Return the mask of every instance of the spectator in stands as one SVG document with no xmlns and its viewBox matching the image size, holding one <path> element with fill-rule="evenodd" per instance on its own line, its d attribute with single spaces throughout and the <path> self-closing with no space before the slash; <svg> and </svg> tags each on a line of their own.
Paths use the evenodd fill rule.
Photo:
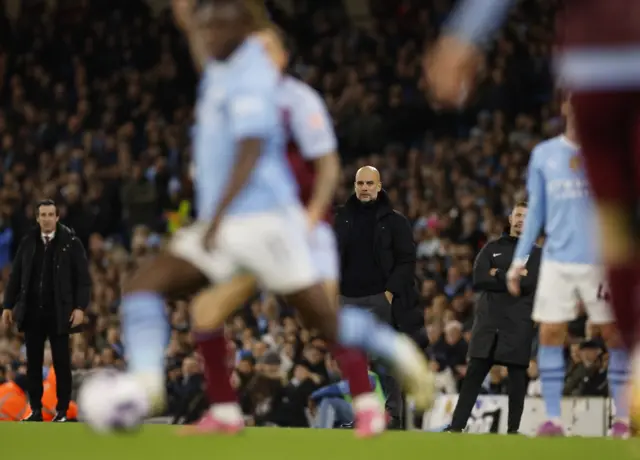
<svg viewBox="0 0 640 460">
<path fill-rule="evenodd" d="M 510 232 L 499 239 L 489 242 L 480 252 L 474 265 L 473 274 L 473 287 L 479 294 L 474 325 L 469 350 L 469 363 L 465 370 L 464 379 L 449 431 L 460 432 L 464 430 L 483 382 L 495 364 L 508 366 L 509 382 L 509 400 L 508 433 L 517 433 L 522 415 L 527 387 L 527 378 L 526 371 L 531 355 L 534 327 L 531 316 L 541 254 L 540 248 L 536 247 L 532 252 L 527 263 L 527 274 L 522 283 L 522 297 L 513 297 L 507 290 L 505 277 L 513 256 L 518 238 L 522 232 L 527 210 L 527 202 L 518 202 L 510 215 Z M 489 384 L 496 390 L 500 385 L 500 372 L 498 368 L 491 376 Z"/>
<path fill-rule="evenodd" d="M 28 415 L 29 409 L 27 394 L 26 390 L 27 384 L 27 380 L 26 375 L 18 375 L 16 378 L 0 383 L 0 421 L 21 421 Z"/>
<path fill-rule="evenodd" d="M 156 185 L 143 175 L 143 171 L 139 165 L 134 165 L 130 176 L 125 180 L 122 190 L 123 217 L 129 231 L 138 226 L 144 226 L 151 229 L 156 227 L 156 223 L 158 216 L 158 201 Z"/>
<path fill-rule="evenodd" d="M 541 383 L 537 363 L 535 360 L 531 360 L 528 367 L 527 371 L 527 375 L 529 380 L 527 391 L 527 396 L 534 397 L 541 397 Z"/>
<path fill-rule="evenodd" d="M 458 381 L 464 379 L 467 373 L 467 360 L 468 344 L 464 339 L 462 335 L 463 328 L 460 322 L 453 320 L 445 324 L 444 333 L 444 338 L 446 358 L 446 365 L 451 370 Z"/>
<path fill-rule="evenodd" d="M 577 360 L 571 364 L 566 379 L 563 394 L 569 396 L 583 396 L 587 397 L 608 396 L 609 392 L 607 380 L 607 357 L 601 343 L 595 340 L 586 340 L 577 346 Z"/>
<path fill-rule="evenodd" d="M 348 382 L 344 380 L 323 387 L 311 394 L 309 405 L 310 413 L 313 419 L 312 427 L 329 429 L 352 425 L 355 417 L 351 404 L 351 397 Z M 369 377 L 371 388 L 381 400 L 385 401 L 385 396 L 378 377 L 375 373 L 369 371 Z"/>
<path fill-rule="evenodd" d="M 4 272 L 9 266 L 11 262 L 11 249 L 13 242 L 13 231 L 9 225 L 8 219 L 4 216 L 2 211 L 0 211 L 0 273 Z"/>
</svg>

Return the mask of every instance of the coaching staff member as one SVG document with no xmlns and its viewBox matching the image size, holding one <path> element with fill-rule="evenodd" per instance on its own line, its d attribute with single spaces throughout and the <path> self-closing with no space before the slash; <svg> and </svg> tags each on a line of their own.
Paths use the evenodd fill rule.
<svg viewBox="0 0 640 460">
<path fill-rule="evenodd" d="M 494 364 L 505 365 L 508 369 L 509 392 L 508 433 L 517 433 L 520 425 L 526 393 L 527 379 L 526 371 L 531 357 L 534 334 L 534 324 L 531 317 L 541 255 L 541 248 L 535 247 L 528 260 L 526 268 L 527 272 L 521 283 L 522 295 L 514 298 L 507 290 L 505 277 L 511 263 L 518 239 L 522 232 L 527 210 L 527 202 L 517 202 L 509 218 L 510 233 L 486 244 L 477 256 L 473 270 L 473 288 L 479 295 L 476 307 L 476 314 L 469 346 L 469 362 L 449 431 L 460 432 L 464 430 L 484 380 Z"/>
<path fill-rule="evenodd" d="M 17 250 L 5 295 L 2 317 L 5 324 L 9 325 L 15 322 L 19 330 L 24 331 L 27 360 L 28 391 L 32 412 L 24 421 L 42 421 L 43 365 L 45 341 L 49 339 L 57 382 L 57 412 L 53 421 L 64 422 L 70 401 L 72 388 L 71 361 L 69 345 L 69 334 L 81 326 L 84 320 L 84 312 L 90 301 L 90 279 L 87 260 L 83 246 L 72 230 L 58 222 L 59 218 L 55 202 L 51 200 L 38 202 L 36 214 L 37 226 L 23 238 Z"/>
<path fill-rule="evenodd" d="M 392 325 L 402 332 L 412 335 L 420 330 L 423 325 L 423 320 L 417 306 L 417 293 L 414 283 L 416 249 L 409 221 L 401 214 L 393 210 L 389 199 L 381 184 L 379 172 L 374 167 L 366 166 L 358 170 L 355 180 L 355 192 L 338 212 L 334 221 L 339 251 L 341 279 L 341 304 L 359 306 L 371 310 L 379 319 Z M 388 407 L 396 425 L 402 416 L 402 400 L 398 385 L 386 375 L 380 375 L 385 391 L 389 396 Z"/>
</svg>

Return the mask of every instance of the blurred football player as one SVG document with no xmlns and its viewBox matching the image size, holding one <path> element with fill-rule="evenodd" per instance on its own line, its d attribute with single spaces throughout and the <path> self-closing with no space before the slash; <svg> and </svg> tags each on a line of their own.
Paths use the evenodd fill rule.
<svg viewBox="0 0 640 460">
<path fill-rule="evenodd" d="M 578 300 L 582 301 L 591 323 L 598 326 L 609 353 L 609 387 L 616 406 L 616 421 L 612 424 L 611 436 L 624 438 L 629 436 L 628 405 L 624 394 L 628 371 L 628 356 L 615 326 L 604 271 L 601 267 L 595 209 L 579 149 L 571 100 L 567 96 L 562 107 L 566 122 L 565 134 L 539 144 L 533 151 L 529 164 L 527 183 L 529 206 L 523 233 L 518 243 L 511 267 L 507 274 L 507 285 L 512 295 L 519 295 L 521 278 L 526 276 L 526 261 L 535 241 L 543 228 L 546 236 L 532 319 L 540 324 L 539 334 L 538 365 L 548 420 L 539 427 L 538 436 L 560 436 L 565 434 L 561 419 L 561 403 L 565 374 L 564 346 L 566 339 L 568 322 L 576 319 Z"/>
<path fill-rule="evenodd" d="M 129 371 L 136 375 L 145 387 L 152 405 L 158 408 L 164 397 L 164 350 L 169 338 L 164 302 L 167 297 L 187 292 L 192 294 L 208 282 L 224 282 L 242 271 L 254 274 L 261 284 L 295 304 L 306 323 L 318 329 L 328 340 L 337 340 L 337 317 L 317 274 L 307 241 L 308 230 L 305 210 L 299 203 L 297 186 L 283 152 L 284 136 L 280 123 L 277 90 L 281 77 L 259 40 L 250 36 L 256 30 L 253 17 L 242 0 L 201 0 L 196 3 L 177 0 L 173 9 L 184 14 L 177 17 L 186 33 L 196 66 L 202 70 L 196 110 L 196 123 L 193 142 L 197 222 L 177 232 L 167 253 L 159 256 L 138 272 L 126 287 L 121 306 L 123 328 Z M 214 380 L 208 382 L 216 395 L 207 422 L 215 431 L 236 432 L 244 426 L 236 395 L 231 385 L 227 360 L 226 341 L 223 334 L 206 334 L 196 337 L 199 348 L 209 350 L 209 366 Z"/>
<path fill-rule="evenodd" d="M 338 264 L 336 242 L 330 223 L 331 217 L 329 212 L 340 171 L 336 140 L 331 119 L 320 96 L 306 84 L 285 74 L 279 87 L 279 101 L 288 137 L 287 156 L 300 188 L 300 200 L 306 205 L 311 251 L 329 297 L 337 300 Z M 432 399 L 431 376 L 423 356 L 410 340 L 399 334 L 386 324 L 378 323 L 372 314 L 363 310 L 346 308 L 340 311 L 338 341 L 348 347 L 335 344 L 331 349 L 349 383 L 356 416 L 355 430 L 358 437 L 369 437 L 382 433 L 386 424 L 386 414 L 383 402 L 374 392 L 369 379 L 366 355 L 354 347 L 363 348 L 395 365 L 407 384 L 409 391 L 422 401 L 420 405 L 425 407 L 424 398 Z M 219 285 L 199 295 L 192 304 L 194 327 L 199 331 L 218 331 L 226 317 L 247 301 L 257 288 L 256 277 L 241 275 L 228 283 Z M 289 60 L 281 38 L 272 27 L 257 34 L 278 67 L 284 70 Z M 209 398 L 214 399 L 213 390 Z"/>
</svg>

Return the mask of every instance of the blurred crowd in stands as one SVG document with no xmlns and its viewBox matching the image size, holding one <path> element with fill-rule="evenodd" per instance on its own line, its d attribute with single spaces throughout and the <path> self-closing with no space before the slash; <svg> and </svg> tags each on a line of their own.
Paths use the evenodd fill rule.
<svg viewBox="0 0 640 460">
<path fill-rule="evenodd" d="M 186 45 L 175 28 L 169 10 L 155 17 L 142 0 L 94 0 L 52 13 L 38 1 L 25 2 L 22 15 L 15 24 L 0 16 L 0 296 L 19 240 L 33 223 L 35 201 L 51 197 L 58 203 L 62 222 L 74 229 L 86 247 L 94 289 L 84 334 L 72 335 L 72 359 L 76 376 L 101 366 L 124 366 L 118 314 L 121 284 L 145 258 L 153 257 L 175 230 L 191 219 L 190 135 L 196 80 Z M 422 51 L 437 34 L 452 2 L 447 0 L 421 1 L 370 0 L 371 19 L 349 17 L 342 1 L 296 0 L 294 16 L 272 4 L 272 17 L 287 31 L 293 47 L 291 70 L 322 93 L 335 122 L 345 169 L 336 202 L 344 202 L 351 192 L 355 170 L 366 163 L 377 167 L 395 208 L 413 222 L 417 251 L 416 281 L 430 345 L 426 349 L 446 391 L 455 392 L 465 373 L 467 342 L 473 318 L 473 295 L 469 284 L 475 254 L 486 241 L 502 234 L 512 203 L 524 197 L 523 179 L 529 152 L 537 142 L 562 131 L 549 70 L 554 0 L 523 1 L 497 40 L 483 70 L 479 87 L 469 110 L 441 113 L 427 101 L 421 70 Z M 269 296 L 260 296 L 229 322 L 236 367 L 234 383 L 244 396 L 244 408 L 260 423 L 305 425 L 304 408 L 312 391 L 340 376 L 321 339 L 299 326 L 294 317 Z M 187 301 L 168 305 L 173 335 L 167 351 L 169 389 L 173 412 L 201 385 L 200 364 L 190 339 Z M 13 330 L 0 331 L 0 380 L 9 379 L 25 358 L 20 337 Z M 487 385 L 488 392 L 504 393 L 506 373 L 496 367 Z M 574 349 L 574 365 L 589 368 L 592 348 Z M 584 321 L 572 327 L 575 337 L 584 336 Z M 536 389 L 535 362 L 530 369 L 532 394 Z M 190 399 L 190 406 L 203 403 Z"/>
</svg>

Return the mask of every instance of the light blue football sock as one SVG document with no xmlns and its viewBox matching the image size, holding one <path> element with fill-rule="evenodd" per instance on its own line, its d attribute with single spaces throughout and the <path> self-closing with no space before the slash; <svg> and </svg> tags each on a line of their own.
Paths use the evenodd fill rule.
<svg viewBox="0 0 640 460">
<path fill-rule="evenodd" d="M 159 294 L 150 292 L 137 292 L 123 296 L 121 307 L 121 311 L 124 347 L 129 371 L 136 374 L 164 374 L 164 359 L 165 349 L 169 342 L 170 331 L 165 312 L 165 302 Z"/>
<path fill-rule="evenodd" d="M 358 348 L 390 363 L 395 363 L 398 359 L 397 346 L 399 334 L 390 326 L 381 322 L 370 312 L 362 308 L 351 306 L 344 306 L 339 313 L 339 328 L 338 339 L 341 345 L 347 347 Z"/>
<path fill-rule="evenodd" d="M 542 392 L 548 418 L 553 419 L 561 419 L 561 402 L 564 385 L 565 372 L 564 351 L 562 346 L 548 346 L 540 345 L 538 355 L 538 366 L 541 380 Z"/>
<path fill-rule="evenodd" d="M 616 418 L 623 419 L 627 419 L 629 415 L 629 409 L 628 404 L 625 398 L 625 388 L 627 383 L 629 370 L 629 358 L 628 354 L 624 349 L 609 349 L 608 379 L 610 394 L 614 401 L 616 410 Z"/>
</svg>

